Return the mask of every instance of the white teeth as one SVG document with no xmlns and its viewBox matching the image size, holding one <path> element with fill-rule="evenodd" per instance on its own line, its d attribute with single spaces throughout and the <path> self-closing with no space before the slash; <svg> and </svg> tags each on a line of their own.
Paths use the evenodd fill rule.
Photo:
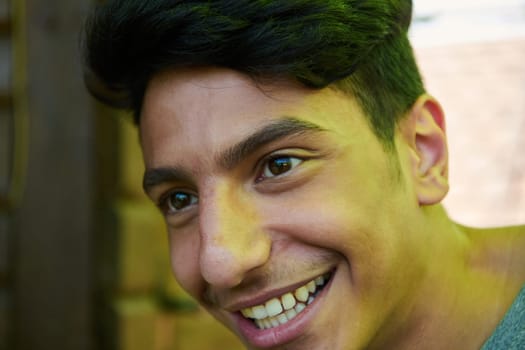
<svg viewBox="0 0 525 350">
<path fill-rule="evenodd" d="M 289 310 L 293 308 L 294 307 L 296 303 L 296 299 L 294 297 L 291 293 L 288 293 L 283 296 L 282 295 L 281 301 L 283 306 L 285 310 Z"/>
<path fill-rule="evenodd" d="M 285 314 L 288 319 L 289 320 L 293 319 L 297 314 L 297 313 L 294 309 L 290 309 L 285 312 Z"/>
<path fill-rule="evenodd" d="M 306 302 L 308 298 L 309 294 L 309 292 L 307 288 L 303 286 L 297 289 L 294 294 L 297 300 L 301 301 L 302 302 Z"/>
<path fill-rule="evenodd" d="M 284 324 L 288 322 L 289 320 L 289 319 L 286 314 L 283 313 L 283 314 L 278 315 L 277 318 L 280 324 Z"/>
<path fill-rule="evenodd" d="M 273 298 L 265 304 L 265 307 L 269 317 L 275 316 L 279 314 L 283 311 L 283 308 L 279 299 L 275 298 Z"/>
<path fill-rule="evenodd" d="M 263 327 L 266 329 L 268 329 L 272 327 L 271 323 L 269 319 L 264 319 L 263 321 L 262 319 Z"/>
<path fill-rule="evenodd" d="M 253 312 L 253 317 L 256 319 L 263 319 L 267 317 L 268 317 L 268 315 L 265 306 L 261 305 L 259 305 L 252 308 Z"/>
<path fill-rule="evenodd" d="M 315 281 L 312 281 L 308 283 L 306 287 L 307 287 L 307 288 L 310 293 L 314 293 L 316 289 L 316 286 Z"/>
<path fill-rule="evenodd" d="M 306 305 L 302 303 L 298 303 L 295 307 L 295 311 L 298 313 L 299 313 L 305 309 L 306 307 Z"/>
<path fill-rule="evenodd" d="M 286 323 L 294 318 L 315 300 L 315 293 L 318 287 L 323 286 L 330 276 L 326 275 L 318 277 L 304 285 L 298 288 L 293 292 L 287 293 L 278 298 L 272 298 L 264 304 L 259 305 L 242 309 L 241 314 L 248 319 L 253 319 L 256 325 L 260 329 L 266 329 L 278 326 Z"/>
<path fill-rule="evenodd" d="M 253 313 L 253 309 L 251 308 L 245 308 L 247 309 L 242 309 L 241 311 L 242 315 L 246 318 L 255 318 Z"/>
</svg>

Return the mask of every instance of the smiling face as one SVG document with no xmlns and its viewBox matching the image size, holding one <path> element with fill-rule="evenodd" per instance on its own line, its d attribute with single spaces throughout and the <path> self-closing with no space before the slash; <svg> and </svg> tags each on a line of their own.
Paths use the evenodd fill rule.
<svg viewBox="0 0 525 350">
<path fill-rule="evenodd" d="M 240 337 L 248 348 L 303 349 L 357 349 L 384 345 L 392 334 L 400 334 L 424 268 L 421 262 L 420 208 L 410 174 L 408 149 L 399 136 L 396 140 L 397 156 L 385 151 L 373 133 L 355 100 L 333 89 L 311 90 L 289 83 L 259 87 L 241 73 L 218 69 L 192 69 L 165 72 L 154 77 L 146 92 L 140 127 L 142 145 L 146 167 L 145 186 L 147 193 L 162 209 L 168 226 L 172 267 L 178 282 L 212 314 Z"/>
</svg>

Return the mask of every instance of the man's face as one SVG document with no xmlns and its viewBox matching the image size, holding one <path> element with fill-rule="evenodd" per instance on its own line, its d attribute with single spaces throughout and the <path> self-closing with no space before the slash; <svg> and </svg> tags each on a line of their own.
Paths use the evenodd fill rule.
<svg viewBox="0 0 525 350">
<path fill-rule="evenodd" d="M 146 167 L 145 186 L 148 194 L 162 209 L 168 226 L 172 267 L 179 283 L 212 314 L 240 337 L 248 348 L 313 349 L 359 349 L 380 343 L 400 331 L 412 297 L 412 285 L 421 275 L 420 239 L 416 233 L 420 212 L 409 174 L 406 148 L 399 136 L 396 141 L 397 157 L 385 151 L 371 130 L 355 99 L 332 89 L 310 90 L 291 83 L 258 86 L 245 76 L 228 70 L 210 69 L 193 69 L 167 72 L 157 75 L 147 88 L 141 122 L 141 139 Z"/>
</svg>

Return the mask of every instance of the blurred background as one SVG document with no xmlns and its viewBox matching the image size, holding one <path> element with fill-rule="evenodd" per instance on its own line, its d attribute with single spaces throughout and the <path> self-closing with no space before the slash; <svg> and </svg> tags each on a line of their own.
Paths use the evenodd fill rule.
<svg viewBox="0 0 525 350">
<path fill-rule="evenodd" d="M 79 349 L 163 350 L 240 349 L 238 342 L 205 314 L 180 289 L 170 275 L 164 227 L 160 216 L 143 195 L 140 187 L 143 168 L 135 130 L 126 116 L 95 103 L 86 93 L 82 84 L 79 51 L 79 32 L 83 18 L 96 0 L 0 0 L 0 350 Z M 414 0 L 415 12 L 411 35 L 428 91 L 440 100 L 446 113 L 449 139 L 451 190 L 445 204 L 451 216 L 462 223 L 475 226 L 513 225 L 525 222 L 525 38 L 525 0 Z"/>
</svg>

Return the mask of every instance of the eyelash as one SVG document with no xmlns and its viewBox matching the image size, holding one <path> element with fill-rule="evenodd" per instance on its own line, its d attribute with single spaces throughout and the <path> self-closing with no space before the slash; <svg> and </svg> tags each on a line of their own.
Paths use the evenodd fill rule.
<svg viewBox="0 0 525 350">
<path fill-rule="evenodd" d="M 172 190 L 161 196 L 157 204 L 163 213 L 168 214 L 176 214 L 180 213 L 184 211 L 189 207 L 193 205 L 198 204 L 198 196 L 190 191 L 176 190 Z M 169 203 L 171 196 L 176 195 L 180 195 L 178 194 L 185 195 L 190 197 L 190 201 L 189 205 L 184 207 L 185 208 L 177 209 L 172 208 L 172 204 Z"/>
<path fill-rule="evenodd" d="M 272 155 L 264 159 L 261 163 L 259 172 L 255 182 L 258 183 L 265 180 L 279 177 L 284 176 L 306 160 L 304 158 L 287 154 L 278 154 L 276 155 Z M 265 174 L 268 169 L 270 172 L 269 167 L 272 162 L 279 160 L 280 159 L 288 159 L 291 163 L 289 168 L 284 170 L 281 174 L 273 174 L 273 176 L 269 176 Z"/>
</svg>

